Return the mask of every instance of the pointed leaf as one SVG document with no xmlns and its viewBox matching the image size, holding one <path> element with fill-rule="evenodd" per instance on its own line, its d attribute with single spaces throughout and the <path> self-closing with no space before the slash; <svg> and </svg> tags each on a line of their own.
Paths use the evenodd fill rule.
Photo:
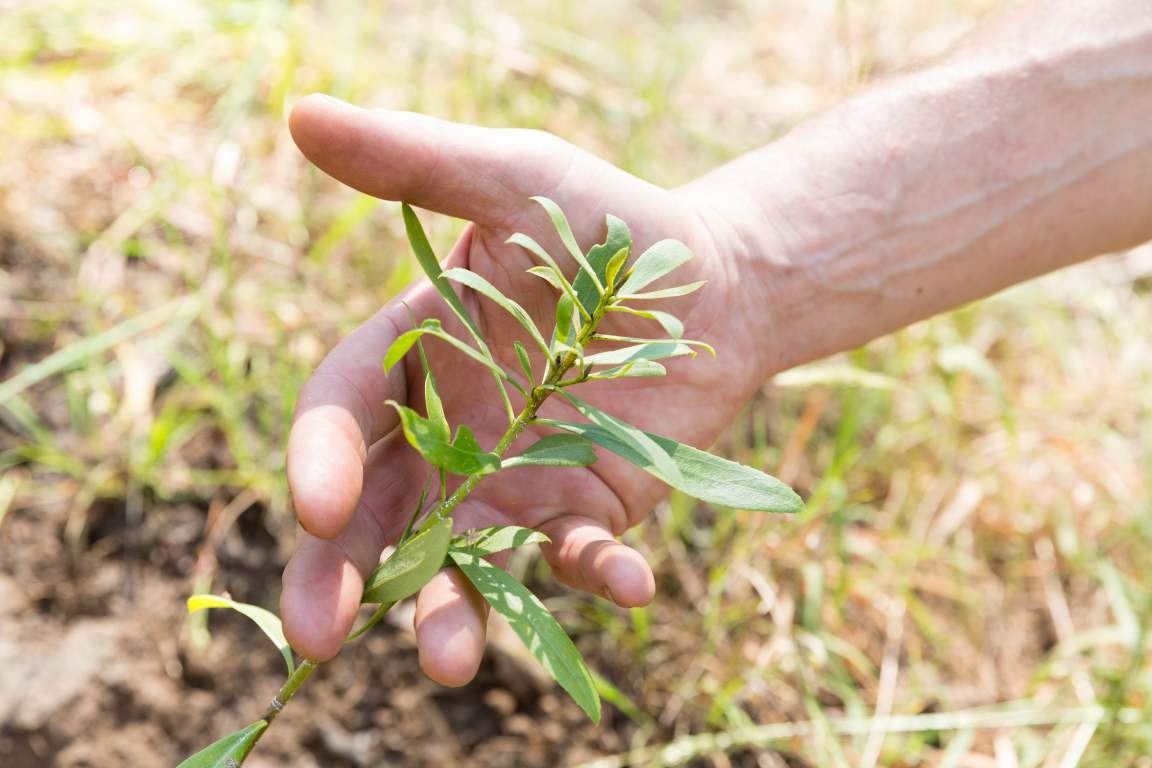
<svg viewBox="0 0 1152 768">
<path fill-rule="evenodd" d="M 475 339 L 482 344 L 480 331 L 449 283 L 442 276 L 442 268 L 432 249 L 421 223 L 414 211 L 407 203 L 402 203 L 401 207 L 407 235 L 412 249 L 422 269 L 443 299 L 469 330 Z"/>
<path fill-rule="evenodd" d="M 614 305 L 610 307 L 610 311 L 629 314 L 657 321 L 669 336 L 676 339 L 682 337 L 684 330 L 682 322 L 672 314 L 666 312 L 653 310 L 641 310 L 620 305 Z"/>
<path fill-rule="evenodd" d="M 526 350 L 522 344 L 518 341 L 513 342 L 522 371 L 525 375 L 527 384 L 531 386 L 535 379 L 530 359 Z"/>
<path fill-rule="evenodd" d="M 536 202 L 545 210 L 565 247 L 580 267 L 583 274 L 589 276 L 597 303 L 603 291 L 603 283 L 599 275 L 593 268 L 579 246 L 573 234 L 567 218 L 557 204 L 548 198 L 541 196 L 536 196 L 531 199 Z M 588 303 L 578 290 L 577 295 L 580 299 L 580 303 L 587 309 Z"/>
<path fill-rule="evenodd" d="M 654 300 L 678 297 L 690 294 L 694 292 L 706 284 L 708 281 L 698 281 L 686 284 L 653 291 L 631 294 L 619 294 L 618 297 L 621 301 L 630 300 Z"/>
<path fill-rule="evenodd" d="M 666 239 L 656 243 L 640 255 L 631 269 L 627 278 L 621 287 L 619 293 L 624 294 L 633 294 L 654 281 L 673 271 L 692 258 L 693 254 L 684 244 L 676 240 Z"/>
<path fill-rule="evenodd" d="M 606 271 L 606 283 L 608 287 L 612 288 L 616 287 L 621 271 L 630 253 L 630 249 L 626 247 L 621 249 L 608 263 Z"/>
<path fill-rule="evenodd" d="M 368 576 L 361 600 L 362 603 L 394 603 L 416 593 L 443 567 L 452 535 L 452 522 L 446 517 L 436 519 L 406 542 L 402 544 Z"/>
<path fill-rule="evenodd" d="M 589 380 L 611 380 L 621 378 L 656 377 L 665 376 L 668 370 L 659 363 L 649 360 L 638 360 L 623 365 L 600 371 L 589 376 Z"/>
<path fill-rule="evenodd" d="M 601 295 L 600 287 L 608 285 L 607 273 L 609 264 L 622 250 L 631 248 L 631 236 L 627 225 L 616 216 L 608 215 L 606 219 L 606 237 L 604 243 L 592 246 L 587 255 L 587 261 L 599 281 L 598 285 L 582 273 L 577 275 L 573 283 L 579 302 L 589 316 L 594 312 Z"/>
<path fill-rule="evenodd" d="M 443 272 L 444 277 L 471 288 L 495 303 L 511 315 L 529 334 L 532 340 L 548 355 L 548 346 L 535 324 L 521 305 L 506 296 L 484 278 L 473 272 L 460 268 L 452 268 Z"/>
<path fill-rule="evenodd" d="M 422 335 L 431 331 L 441 329 L 440 321 L 433 319 L 427 319 L 419 326 L 403 333 L 393 341 L 386 352 L 383 362 L 383 366 L 386 371 L 391 371 L 392 367 L 399 363 L 419 340 Z"/>
<path fill-rule="evenodd" d="M 538 598 L 512 576 L 492 563 L 468 552 L 450 551 L 450 557 L 489 604 L 508 621 L 512 628 L 549 674 L 565 689 L 592 720 L 598 724 L 600 717 L 600 701 L 591 675 L 577 649 L 553 616 Z"/>
<path fill-rule="evenodd" d="M 682 338 L 670 339 L 658 339 L 639 337 L 623 336 L 611 334 L 598 334 L 594 335 L 596 340 L 636 344 L 668 343 L 673 342 L 694 347 L 698 347 L 707 351 L 714 357 L 716 357 L 716 350 L 709 344 L 702 341 Z"/>
<path fill-rule="evenodd" d="M 445 440 L 450 432 L 450 427 L 446 417 L 441 399 L 435 388 L 435 382 L 430 370 L 425 377 L 425 400 L 428 419 L 440 434 L 445 435 Z"/>
<path fill-rule="evenodd" d="M 556 307 L 556 322 L 552 337 L 552 344 L 549 345 L 550 353 L 555 356 L 560 346 L 570 347 L 575 340 L 575 331 L 573 325 L 574 303 L 566 294 L 558 299 Z"/>
<path fill-rule="evenodd" d="M 628 442 L 623 440 L 614 432 L 596 424 L 584 424 L 542 420 L 543 424 L 581 435 L 635 464 L 675 488 L 697 499 L 720 506 L 756 511 L 795 513 L 803 509 L 803 502 L 795 492 L 779 480 L 756 469 L 712 455 L 668 438 L 650 433 L 644 433 L 661 448 L 677 466 L 679 478 L 671 478 Z"/>
<path fill-rule="evenodd" d="M 665 450 L 643 431 L 577 398 L 567 391 L 561 390 L 563 396 L 577 411 L 591 422 L 615 437 L 616 441 L 629 446 L 633 454 L 642 460 L 641 466 L 651 472 L 655 470 L 663 477 L 672 478 L 664 482 L 675 485 L 671 480 L 680 481 L 679 471 Z M 557 426 L 546 419 L 540 422 L 553 426 Z M 604 445 L 590 435 L 585 435 L 599 444 Z M 571 432 L 575 430 L 564 429 Z"/>
<path fill-rule="evenodd" d="M 470 530 L 454 538 L 451 545 L 452 550 L 465 552 L 480 557 L 486 557 L 499 552 L 532 544 L 546 543 L 551 540 L 544 534 L 533 529 L 519 526 L 507 525 Z"/>
<path fill-rule="evenodd" d="M 187 609 L 190 614 L 201 610 L 215 608 L 227 608 L 237 611 L 253 621 L 276 646 L 285 660 L 290 675 L 295 669 L 292 650 L 285 637 L 280 619 L 272 612 L 259 606 L 234 601 L 227 597 L 209 594 L 191 595 L 187 600 Z"/>
<path fill-rule="evenodd" d="M 453 463 L 446 468 L 455 473 L 467 475 L 491 473 L 500 470 L 500 458 L 498 454 L 482 450 L 470 428 L 464 425 L 460 425 L 457 430 L 456 436 L 451 446 L 453 453 Z"/>
<path fill-rule="evenodd" d="M 666 340 L 660 340 L 653 343 L 639 344 L 593 354 L 586 357 L 585 362 L 589 364 L 614 366 L 641 360 L 656 360 L 685 355 L 696 355 L 690 346 L 676 341 Z"/>
<path fill-rule="evenodd" d="M 268 721 L 260 720 L 215 742 L 181 762 L 176 768 L 237 768 L 244 760 L 268 725 Z"/>
<path fill-rule="evenodd" d="M 563 435 L 549 435 L 542 438 L 519 455 L 505 459 L 501 462 L 503 468 L 523 466 L 580 467 L 592 465 L 597 459 L 591 442 L 577 435 L 565 434 Z"/>
<path fill-rule="evenodd" d="M 473 350 L 469 353 L 481 359 L 492 372 L 510 421 L 514 416 L 511 404 L 504 383 L 506 377 L 500 369 L 475 322 L 449 283 L 442 275 L 442 269 L 433 251 L 418 217 L 408 203 L 402 203 L 401 207 L 407 235 L 411 246 L 419 264 L 444 301 L 465 326 L 475 342 L 478 352 Z"/>
<path fill-rule="evenodd" d="M 525 271 L 544 280 L 549 283 L 552 287 L 561 292 L 566 294 L 565 284 L 559 276 L 557 271 L 550 267 L 544 266 L 534 266 Z"/>
<path fill-rule="evenodd" d="M 406 439 L 430 464 L 459 475 L 486 474 L 497 471 L 500 466 L 499 457 L 480 448 L 468 426 L 459 426 L 455 440 L 450 439 L 446 422 L 441 424 L 422 417 L 413 409 L 390 400 L 387 403 L 397 410 Z"/>
</svg>

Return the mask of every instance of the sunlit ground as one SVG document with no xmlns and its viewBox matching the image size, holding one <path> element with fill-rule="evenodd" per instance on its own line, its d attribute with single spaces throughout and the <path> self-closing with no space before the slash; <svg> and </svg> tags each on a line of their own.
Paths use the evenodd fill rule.
<svg viewBox="0 0 1152 768">
<path fill-rule="evenodd" d="M 214 619 L 212 637 L 182 625 L 180 595 L 211 588 L 274 607 L 278 570 L 297 536 L 283 477 L 283 445 L 296 390 L 327 349 L 414 276 L 396 206 L 350 192 L 307 167 L 292 144 L 283 117 L 294 98 L 318 89 L 357 103 L 423 111 L 457 120 L 548 129 L 660 184 L 675 185 L 775 136 L 868 82 L 941 54 L 993 2 L 715 2 L 325 3 L 0 1 L 0 612 L 0 763 L 15 765 L 175 762 L 187 748 L 258 714 L 212 670 L 212 644 L 252 638 L 236 669 L 260 702 L 275 690 L 274 653 L 230 617 Z M 371 703 L 358 726 L 302 710 L 262 765 L 505 764 L 840 766 L 1152 766 L 1152 668 L 1148 663 L 1152 554 L 1152 249 L 1090 263 L 909 329 L 844 357 L 784 374 L 762 391 L 718 449 L 796 484 L 809 504 L 794 520 L 704 509 L 675 497 L 629 538 L 652 557 L 661 591 L 652 608 L 628 612 L 551 587 L 544 590 L 605 682 L 610 711 L 601 733 L 570 718 L 556 738 L 532 752 L 519 740 L 572 706 L 549 693 L 538 710 L 495 667 L 470 695 L 494 713 L 495 735 L 461 737 L 434 686 L 415 682 L 387 700 L 443 719 L 427 739 L 387 740 L 388 707 Z M 76 685 L 50 673 L 74 627 L 95 623 L 148 638 L 121 668 L 162 667 L 167 681 L 155 699 L 91 671 Z M 58 696 L 36 713 L 20 698 L 34 670 Z M 447 247 L 461 223 L 428 217 L 436 246 Z M 360 681 L 330 678 L 340 696 L 377 678 L 370 663 Z M 359 751 L 335 748 L 332 733 L 355 732 Z M 123 716 L 91 713 L 113 691 Z M 546 583 L 544 566 L 527 559 L 516 564 Z M 132 738 L 154 751 L 125 751 Z"/>
</svg>

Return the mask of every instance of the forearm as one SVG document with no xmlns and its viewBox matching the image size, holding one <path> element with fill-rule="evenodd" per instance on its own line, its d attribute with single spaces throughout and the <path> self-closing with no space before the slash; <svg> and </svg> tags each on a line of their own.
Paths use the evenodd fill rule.
<svg viewBox="0 0 1152 768">
<path fill-rule="evenodd" d="M 719 241 L 735 244 L 727 256 L 736 262 L 752 322 L 767 341 L 766 371 L 779 370 L 844 349 L 1053 269 L 1152 238 L 1152 0 L 1119 0 L 1103 3 L 1047 3 L 1020 10 L 949 60 L 931 69 L 872 88 L 773 144 L 735 161 L 683 189 L 704 209 Z"/>
</svg>

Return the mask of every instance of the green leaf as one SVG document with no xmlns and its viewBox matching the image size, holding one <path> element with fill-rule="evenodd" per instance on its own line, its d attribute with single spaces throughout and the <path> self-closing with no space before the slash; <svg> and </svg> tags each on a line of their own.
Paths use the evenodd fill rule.
<svg viewBox="0 0 1152 768">
<path fill-rule="evenodd" d="M 401 208 L 409 243 L 422 269 L 443 299 L 469 330 L 478 343 L 483 344 L 479 329 L 450 285 L 442 276 L 442 268 L 432 249 L 421 223 L 414 211 L 407 203 L 402 203 Z"/>
<path fill-rule="evenodd" d="M 617 217 L 608 214 L 606 218 L 606 235 L 605 242 L 594 246 L 588 252 L 587 261 L 599 281 L 598 285 L 582 273 L 577 275 L 573 283 L 579 302 L 589 316 L 594 312 L 599 301 L 601 292 L 598 287 L 608 285 L 608 266 L 621 250 L 629 250 L 631 245 L 631 236 L 627 225 Z"/>
<path fill-rule="evenodd" d="M 590 279 L 596 300 L 592 305 L 594 308 L 603 292 L 603 283 L 600 275 L 593 268 L 576 241 L 566 217 L 557 204 L 548 198 L 541 196 L 536 196 L 531 199 L 539 204 L 545 210 L 565 247 L 581 269 Z M 580 299 L 580 303 L 587 309 L 589 304 L 577 289 L 577 295 Z"/>
<path fill-rule="evenodd" d="M 518 341 L 514 341 L 513 343 L 522 371 L 525 375 L 527 383 L 530 387 L 535 379 L 530 359 L 526 350 L 522 344 Z"/>
<path fill-rule="evenodd" d="M 400 416 L 402 429 L 408 442 L 431 464 L 452 473 L 461 475 L 488 474 L 501 468 L 498 455 L 481 449 L 470 429 L 462 424 L 458 429 L 455 439 L 451 439 L 447 429 L 447 422 L 440 423 L 422 417 L 413 409 L 390 400 L 388 404 L 395 408 Z"/>
<path fill-rule="evenodd" d="M 549 435 L 542 438 L 520 454 L 503 460 L 502 467 L 507 468 L 521 466 L 579 467 L 592 465 L 597 459 L 592 442 L 576 435 L 566 434 L 564 435 Z"/>
<path fill-rule="evenodd" d="M 609 288 L 615 288 L 621 269 L 627 260 L 630 253 L 630 249 L 626 247 L 620 250 L 608 263 L 606 271 L 606 283 Z"/>
<path fill-rule="evenodd" d="M 665 450 L 644 432 L 636 427 L 600 410 L 561 389 L 561 394 L 582 415 L 599 428 L 614 436 L 616 441 L 629 447 L 633 455 L 640 459 L 642 467 L 653 473 L 659 472 L 659 476 L 671 479 L 664 482 L 680 481 L 679 470 Z M 540 422 L 552 426 L 559 425 L 548 420 L 540 420 Z M 584 435 L 599 444 L 605 445 L 590 435 Z M 581 434 L 569 428 L 564 430 Z"/>
<path fill-rule="evenodd" d="M 476 350 L 443 329 L 438 321 L 431 319 L 424 321 L 420 327 L 409 330 L 395 340 L 386 354 L 384 362 L 386 370 L 397 363 L 417 342 L 422 336 L 429 335 L 443 340 L 489 370 L 498 381 L 508 380 L 508 375 L 488 354 Z"/>
<path fill-rule="evenodd" d="M 677 339 L 683 337 L 684 328 L 682 323 L 679 319 L 667 312 L 652 310 L 642 310 L 620 305 L 612 305 L 608 311 L 620 312 L 656 321 L 670 337 Z"/>
<path fill-rule="evenodd" d="M 435 331 L 441 330 L 441 325 L 439 321 L 431 318 L 426 320 L 419 326 L 403 333 L 391 343 L 383 359 L 383 366 L 386 371 L 390 371 L 395 365 L 401 361 L 418 341 L 422 335 Z"/>
<path fill-rule="evenodd" d="M 469 287 L 492 301 L 511 315 L 529 334 L 547 356 L 548 346 L 535 324 L 521 305 L 506 296 L 480 275 L 462 268 L 451 268 L 443 272 L 444 277 Z"/>
<path fill-rule="evenodd" d="M 640 337 L 624 336 L 609 334 L 601 334 L 597 333 L 594 338 L 601 341 L 611 341 L 632 344 L 642 344 L 665 343 L 673 342 L 694 347 L 698 347 L 707 351 L 714 357 L 716 356 L 716 351 L 710 344 L 697 340 L 679 338 L 675 339 L 656 339 Z"/>
<path fill-rule="evenodd" d="M 292 650 L 285 637 L 280 619 L 272 612 L 259 606 L 234 601 L 227 597 L 209 594 L 191 595 L 187 600 L 187 609 L 190 614 L 201 610 L 215 608 L 227 608 L 237 611 L 253 621 L 276 646 L 285 660 L 290 675 L 295 669 Z"/>
<path fill-rule="evenodd" d="M 756 469 L 724 459 L 656 434 L 644 433 L 667 455 L 677 468 L 677 477 L 668 476 L 644 454 L 612 431 L 597 424 L 585 424 L 540 420 L 543 424 L 581 435 L 633 463 L 675 488 L 693 497 L 719 506 L 765 512 L 794 513 L 803 509 L 803 502 L 795 492 L 779 480 Z"/>
<path fill-rule="evenodd" d="M 692 258 L 693 254 L 684 244 L 676 240 L 666 239 L 656 243 L 642 253 L 630 270 L 626 279 L 618 292 L 622 294 L 633 294 L 654 281 L 673 271 Z"/>
<path fill-rule="evenodd" d="M 588 380 L 611 380 L 621 378 L 654 377 L 666 376 L 667 372 L 666 368 L 659 363 L 649 360 L 638 360 L 629 363 L 608 369 L 599 371 L 589 376 Z"/>
<path fill-rule="evenodd" d="M 525 271 L 544 280 L 557 290 L 563 293 L 568 293 L 572 286 L 569 286 L 567 291 L 565 285 L 566 281 L 562 280 L 557 271 L 550 267 L 544 266 L 534 266 Z"/>
<path fill-rule="evenodd" d="M 443 567 L 447 551 L 452 538 L 452 525 L 450 517 L 437 519 L 400 546 L 382 563 L 372 573 L 367 580 L 361 600 L 362 603 L 394 603 L 416 593 Z"/>
<path fill-rule="evenodd" d="M 428 371 L 425 377 L 425 400 L 428 419 L 439 432 L 447 436 L 451 430 L 445 414 L 441 398 L 435 388 L 435 383 L 432 373 Z"/>
<path fill-rule="evenodd" d="M 571 298 L 566 295 L 561 297 L 557 300 L 556 311 L 556 322 L 552 337 L 552 343 L 549 347 L 551 355 L 556 355 L 558 348 L 557 344 L 569 347 L 575 342 L 576 334 L 573 322 L 574 308 L 574 303 Z"/>
<path fill-rule="evenodd" d="M 510 421 L 515 417 L 504 383 L 507 378 L 499 368 L 478 327 L 449 283 L 443 276 L 441 266 L 432 249 L 422 226 L 413 209 L 406 203 L 402 203 L 401 207 L 407 235 L 411 246 L 419 264 L 444 301 L 465 326 L 474 340 L 479 351 L 476 352 L 466 345 L 460 345 L 475 358 L 479 358 L 492 372 Z M 446 333 L 440 338 L 455 339 Z"/>
<path fill-rule="evenodd" d="M 551 540 L 544 534 L 531 528 L 510 525 L 483 528 L 470 530 L 454 538 L 451 545 L 452 551 L 461 551 L 479 557 L 486 557 L 499 552 L 532 544 L 546 543 Z"/>
<path fill-rule="evenodd" d="M 654 300 L 678 297 L 690 294 L 694 292 L 706 284 L 707 281 L 699 281 L 658 290 L 647 292 L 628 294 L 618 294 L 619 300 Z"/>
<path fill-rule="evenodd" d="M 237 768 L 244 760 L 268 725 L 268 721 L 260 720 L 220 739 L 181 762 L 176 768 Z"/>
<path fill-rule="evenodd" d="M 613 366 L 643 360 L 657 360 L 679 356 L 696 354 L 692 348 L 686 344 L 670 340 L 655 340 L 651 343 L 639 344 L 593 354 L 585 358 L 586 364 Z"/>
<path fill-rule="evenodd" d="M 468 552 L 450 550 L 450 557 L 489 604 L 508 621 L 512 628 L 549 674 L 564 688 L 596 724 L 600 718 L 600 701 L 591 675 L 575 646 L 542 602 L 510 574 L 484 559 Z"/>
</svg>

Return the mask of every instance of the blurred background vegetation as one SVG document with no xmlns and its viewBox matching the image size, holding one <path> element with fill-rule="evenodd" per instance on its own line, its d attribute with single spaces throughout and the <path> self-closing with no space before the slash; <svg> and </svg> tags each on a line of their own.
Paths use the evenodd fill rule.
<svg viewBox="0 0 1152 768">
<path fill-rule="evenodd" d="M 673 186 L 775 136 L 868 82 L 938 56 L 997 5 L 990 0 L 682 1 L 361 2 L 0 0 L 0 698 L 0 763 L 8 766 L 163 765 L 253 716 L 275 689 L 278 660 L 238 618 L 186 624 L 181 598 L 207 588 L 273 607 L 296 530 L 283 476 L 283 447 L 296 391 L 328 348 L 414 276 L 396 208 L 339 186 L 305 164 L 285 131 L 286 108 L 308 91 L 483 124 L 548 129 L 654 182 Z M 787 519 L 711 510 L 675 496 L 629 539 L 653 558 L 660 593 L 652 608 L 627 612 L 553 586 L 535 559 L 517 560 L 575 632 L 613 706 L 598 730 L 531 670 L 498 626 L 480 679 L 460 692 L 437 688 L 418 675 L 409 629 L 394 624 L 340 658 L 272 733 L 253 765 L 590 765 L 1071 767 L 1152 765 L 1152 665 L 1148 662 L 1152 549 L 1152 249 L 1095 261 L 914 327 L 839 358 L 787 373 L 764 387 L 719 449 L 795 483 L 809 501 L 805 514 Z M 436 244 L 444 250 L 462 225 L 442 218 L 429 221 Z"/>
</svg>

